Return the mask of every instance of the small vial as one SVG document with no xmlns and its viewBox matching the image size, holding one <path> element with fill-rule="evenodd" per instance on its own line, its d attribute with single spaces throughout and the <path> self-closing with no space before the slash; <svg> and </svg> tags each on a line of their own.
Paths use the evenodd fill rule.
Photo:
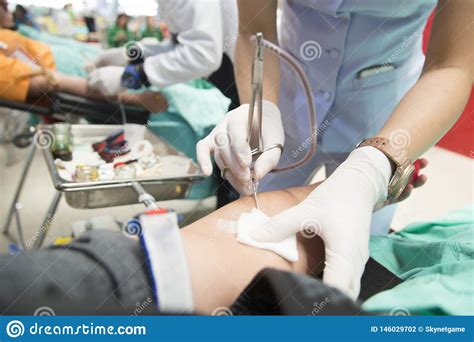
<svg viewBox="0 0 474 342">
<path fill-rule="evenodd" d="M 86 165 L 84 164 L 80 164 L 76 166 L 75 174 L 74 175 L 74 179 L 79 182 L 88 182 L 97 181 L 99 178 L 99 171 L 97 166 Z"/>
<path fill-rule="evenodd" d="M 53 146 L 52 144 L 51 149 L 54 159 L 60 159 L 64 161 L 72 161 L 73 146 L 73 142 L 72 129 L 70 124 L 64 123 L 57 123 L 53 125 L 54 141 Z"/>
<path fill-rule="evenodd" d="M 136 168 L 134 164 L 123 164 L 119 165 L 116 165 L 114 169 L 115 173 L 115 179 L 123 180 L 126 179 L 133 179 L 137 177 L 137 175 Z"/>
</svg>

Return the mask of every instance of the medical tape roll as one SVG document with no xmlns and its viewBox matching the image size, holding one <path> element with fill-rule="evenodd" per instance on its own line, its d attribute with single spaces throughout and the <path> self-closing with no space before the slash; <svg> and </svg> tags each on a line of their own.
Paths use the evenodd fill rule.
<svg viewBox="0 0 474 342">
<path fill-rule="evenodd" d="M 149 140 L 141 140 L 132 146 L 131 151 L 131 155 L 139 159 L 147 157 L 152 154 L 153 154 L 153 147 Z"/>
<path fill-rule="evenodd" d="M 154 284 L 154 289 L 159 310 L 178 313 L 184 312 L 191 313 L 194 308 L 190 276 L 178 225 L 176 213 L 168 213 L 157 215 L 140 215 L 140 221 L 142 228 L 141 240 L 145 250 Z"/>
</svg>

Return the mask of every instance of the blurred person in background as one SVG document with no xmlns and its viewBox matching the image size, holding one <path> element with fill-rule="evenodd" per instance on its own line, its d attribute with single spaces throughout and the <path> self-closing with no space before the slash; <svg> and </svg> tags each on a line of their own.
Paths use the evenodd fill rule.
<svg viewBox="0 0 474 342">
<path fill-rule="evenodd" d="M 135 39 L 135 34 L 128 29 L 129 17 L 124 13 L 122 13 L 117 16 L 114 26 L 110 27 L 107 33 L 107 38 L 108 46 L 112 48 L 115 47 L 120 47 L 125 45 L 126 43 Z"/>
<path fill-rule="evenodd" d="M 86 15 L 82 18 L 84 18 L 85 26 L 86 24 L 89 33 L 92 33 L 97 32 L 96 25 L 96 23 L 94 15 Z"/>
<path fill-rule="evenodd" d="M 140 106 L 150 111 L 159 112 L 167 108 L 167 100 L 158 92 L 149 91 L 138 94 L 134 94 L 122 91 L 112 98 L 104 96 L 101 92 L 96 91 L 88 86 L 86 79 L 78 76 L 65 74 L 57 71 L 55 58 L 50 47 L 44 43 L 23 36 L 14 30 L 13 14 L 8 11 L 6 2 L 0 0 L 0 98 L 11 101 L 20 102 L 31 102 L 40 103 L 48 101 L 51 92 L 63 92 L 84 97 L 100 100 L 115 100 L 119 98 L 123 102 Z"/>
<path fill-rule="evenodd" d="M 155 38 L 159 41 L 163 41 L 163 34 L 160 27 L 155 24 L 155 18 L 151 16 L 146 16 L 145 28 L 141 31 L 140 36 L 141 39 L 146 38 Z"/>
<path fill-rule="evenodd" d="M 74 13 L 73 5 L 70 3 L 66 4 L 65 4 L 63 9 L 64 13 L 66 13 L 69 17 L 72 22 L 74 22 L 76 19 L 76 17 Z"/>
<path fill-rule="evenodd" d="M 14 19 L 15 25 L 25 25 L 30 26 L 34 28 L 39 29 L 39 27 L 31 14 L 25 7 L 21 5 L 17 5 L 13 13 L 13 17 Z"/>
<path fill-rule="evenodd" d="M 169 39 L 170 37 L 170 33 L 167 25 L 164 21 L 160 21 L 158 25 L 161 32 L 164 40 Z"/>
<path fill-rule="evenodd" d="M 15 30 L 16 30 L 15 21 L 14 23 L 13 16 L 9 13 L 8 8 L 8 4 L 6 0 L 0 0 L 0 28 Z"/>
<path fill-rule="evenodd" d="M 152 86 L 162 88 L 179 83 L 184 83 L 204 76 L 210 81 L 226 96 L 232 100 L 230 110 L 239 106 L 239 99 L 234 79 L 233 58 L 237 36 L 237 26 L 238 22 L 237 7 L 235 0 L 198 2 L 189 0 L 159 0 L 160 18 L 165 21 L 169 28 L 172 43 L 164 49 L 150 49 L 142 44 L 137 44 L 138 48 L 142 49 L 141 58 L 133 64 L 135 80 L 134 84 Z M 117 48 L 117 51 L 106 51 L 94 64 L 95 70 L 91 72 L 90 85 L 111 96 L 115 95 L 122 88 L 121 79 L 128 62 L 123 51 Z M 212 23 L 208 18 L 213 18 Z"/>
<path fill-rule="evenodd" d="M 94 4 L 84 0 L 83 3 L 83 9 L 81 13 L 82 16 L 85 24 L 89 33 L 93 33 L 97 32 L 96 19 L 98 13 L 96 13 L 96 7 Z"/>
<path fill-rule="evenodd" d="M 49 28 L 50 32 L 60 34 L 64 36 L 73 36 L 74 32 L 74 28 L 76 23 L 76 16 L 72 4 L 68 3 L 69 4 L 65 4 L 62 10 L 56 10 L 52 13 L 54 13 L 54 19 L 55 23 L 54 27 Z M 54 29 L 54 31 L 51 30 Z"/>
</svg>

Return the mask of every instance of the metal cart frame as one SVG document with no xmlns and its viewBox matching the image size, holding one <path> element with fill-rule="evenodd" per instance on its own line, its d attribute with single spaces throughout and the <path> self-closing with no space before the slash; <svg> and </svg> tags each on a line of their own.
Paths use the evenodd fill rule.
<svg viewBox="0 0 474 342">
<path fill-rule="evenodd" d="M 13 219 L 15 219 L 20 243 L 23 248 L 39 249 L 48 233 L 59 204 L 64 194 L 67 204 L 74 208 L 83 209 L 102 208 L 141 203 L 152 209 L 157 207 L 155 197 L 161 200 L 181 199 L 187 195 L 191 187 L 192 183 L 204 179 L 204 175 L 200 171 L 199 167 L 191 160 L 187 176 L 159 178 L 144 178 L 140 179 L 104 181 L 80 183 L 63 179 L 59 174 L 51 152 L 48 146 L 42 146 L 37 143 L 40 135 L 46 133 L 51 134 L 48 126 L 38 126 L 25 162 L 22 171 L 3 229 L 3 234 L 8 235 Z M 25 184 L 31 164 L 38 148 L 42 151 L 56 191 L 40 227 L 35 235 L 35 239 L 30 246 L 25 244 L 24 234 L 19 211 L 22 206 L 19 200 Z M 76 137 L 78 133 L 88 131 L 93 136 L 99 131 L 105 136 L 122 126 L 114 125 L 73 125 L 73 133 Z M 184 156 L 182 154 L 170 146 L 154 134 L 147 130 L 146 137 L 166 155 Z"/>
</svg>

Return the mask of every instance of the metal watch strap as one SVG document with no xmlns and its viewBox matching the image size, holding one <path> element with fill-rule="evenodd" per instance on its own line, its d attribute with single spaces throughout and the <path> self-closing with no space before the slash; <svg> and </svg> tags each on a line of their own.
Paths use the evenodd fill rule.
<svg viewBox="0 0 474 342">
<path fill-rule="evenodd" d="M 378 137 L 365 139 L 360 142 L 357 147 L 371 146 L 377 149 L 383 153 L 396 165 L 396 169 L 388 185 L 388 198 L 395 199 L 399 197 L 408 184 L 413 173 L 414 168 L 405 149 L 404 148 L 400 148 L 392 144 L 389 139 Z"/>
<path fill-rule="evenodd" d="M 360 142 L 357 147 L 371 146 L 379 150 L 386 155 L 389 159 L 395 163 L 397 167 L 403 166 L 411 163 L 406 152 L 404 148 L 399 148 L 391 143 L 389 139 L 384 138 L 380 137 L 374 137 L 372 138 L 365 139 Z"/>
</svg>

